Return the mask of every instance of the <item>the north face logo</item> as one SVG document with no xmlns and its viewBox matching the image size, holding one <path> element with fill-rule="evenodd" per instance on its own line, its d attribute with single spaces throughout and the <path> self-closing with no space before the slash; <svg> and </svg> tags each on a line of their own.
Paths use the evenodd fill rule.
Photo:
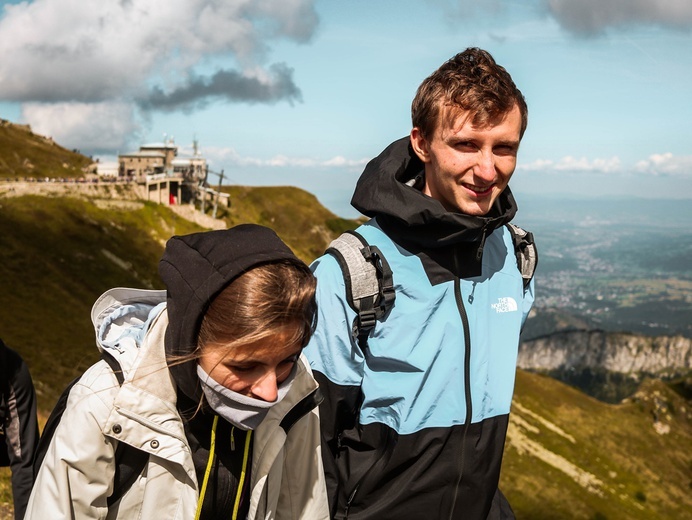
<svg viewBox="0 0 692 520">
<path fill-rule="evenodd" d="M 518 310 L 518 306 L 516 301 L 510 297 L 502 297 L 498 298 L 498 302 L 494 304 L 491 304 L 491 308 L 492 308 L 498 313 L 513 312 Z"/>
</svg>

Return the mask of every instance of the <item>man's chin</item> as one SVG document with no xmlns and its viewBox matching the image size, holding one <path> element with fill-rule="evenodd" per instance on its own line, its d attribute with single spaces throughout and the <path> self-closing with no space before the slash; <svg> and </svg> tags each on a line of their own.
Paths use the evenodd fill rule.
<svg viewBox="0 0 692 520">
<path fill-rule="evenodd" d="M 482 201 L 467 201 L 461 204 L 459 210 L 462 213 L 471 216 L 485 216 L 490 210 L 492 208 L 493 200 L 490 199 Z"/>
</svg>

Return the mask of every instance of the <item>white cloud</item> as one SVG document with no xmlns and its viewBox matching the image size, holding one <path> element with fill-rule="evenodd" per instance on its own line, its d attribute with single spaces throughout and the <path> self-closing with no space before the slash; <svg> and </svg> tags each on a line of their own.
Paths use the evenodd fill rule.
<svg viewBox="0 0 692 520">
<path fill-rule="evenodd" d="M 275 168 L 296 168 L 319 169 L 325 168 L 340 169 L 356 169 L 360 172 L 370 159 L 365 158 L 361 159 L 347 159 L 341 156 L 338 156 L 325 160 L 313 158 L 297 157 L 290 157 L 283 155 L 278 155 L 267 159 L 263 159 L 252 157 L 242 157 L 235 149 L 228 147 L 221 148 L 215 147 L 205 147 L 203 153 L 212 164 L 221 167 L 229 167 L 233 166 L 240 167 Z"/>
<path fill-rule="evenodd" d="M 517 169 L 526 171 L 585 172 L 591 172 L 610 173 L 622 171 L 621 160 L 616 156 L 609 158 L 600 158 L 589 160 L 585 157 L 577 158 L 570 156 L 566 156 L 558 161 L 554 161 L 549 159 L 539 159 L 527 164 L 520 164 Z"/>
<path fill-rule="evenodd" d="M 269 43 L 277 39 L 288 39 L 302 43 L 312 38 L 318 22 L 313 0 L 110 0 L 86 3 L 82 0 L 37 0 L 5 5 L 0 24 L 0 100 L 28 103 L 95 103 L 124 103 L 144 109 L 193 109 L 220 98 L 232 102 L 265 103 L 300 100 L 300 90 L 293 82 L 292 69 L 284 64 L 268 64 Z M 44 126 L 47 134 L 58 135 L 62 121 L 49 122 L 44 120 L 27 119 L 28 124 Z M 33 107 L 24 111 L 27 118 L 48 109 L 44 106 L 40 111 Z M 119 125 L 126 129 L 129 123 L 125 121 Z M 219 66 L 210 72 L 211 63 Z"/>
<path fill-rule="evenodd" d="M 128 138 L 138 132 L 139 128 L 131 103 L 115 102 L 89 103 L 55 103 L 51 104 L 27 103 L 22 106 L 23 119 L 31 122 L 32 130 L 36 133 L 52 137 L 57 143 L 70 149 L 76 148 L 83 151 L 95 152 L 113 150 L 125 151 L 128 146 Z"/>
<path fill-rule="evenodd" d="M 666 153 L 662 154 L 652 154 L 648 159 L 640 161 L 634 166 L 637 172 L 663 176 L 692 176 L 692 156 L 675 156 L 671 153 Z"/>
<path fill-rule="evenodd" d="M 561 172 L 576 173 L 598 173 L 630 175 L 635 174 L 642 174 L 660 176 L 692 176 L 692 155 L 676 156 L 671 153 L 664 153 L 660 154 L 652 154 L 646 159 L 641 160 L 630 166 L 623 165 L 618 157 L 590 159 L 567 156 L 557 161 L 549 159 L 537 159 L 532 162 L 518 165 L 516 170 L 532 172 L 555 173 Z"/>
<path fill-rule="evenodd" d="M 606 28 L 639 24 L 655 25 L 683 30 L 692 28 L 692 3 L 688 0 L 544 0 L 547 9 L 550 13 L 564 28 L 573 33 L 584 36 L 594 35 L 602 33 Z"/>
</svg>

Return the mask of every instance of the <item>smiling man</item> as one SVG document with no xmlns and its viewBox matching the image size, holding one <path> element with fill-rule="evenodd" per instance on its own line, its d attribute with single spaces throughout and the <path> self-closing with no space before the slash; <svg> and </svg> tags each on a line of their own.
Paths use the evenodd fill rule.
<svg viewBox="0 0 692 520">
<path fill-rule="evenodd" d="M 533 302 L 532 270 L 527 276 L 520 259 L 530 235 L 508 225 L 518 209 L 508 186 L 516 165 L 517 153 L 527 122 L 527 104 L 508 73 L 487 52 L 473 47 L 451 58 L 421 84 L 412 105 L 411 135 L 392 144 L 366 166 L 351 201 L 354 207 L 372 219 L 356 230 L 362 243 L 391 266 L 395 303 L 361 332 L 362 317 L 351 307 L 352 284 L 347 284 L 336 256 L 328 254 L 314 262 L 319 313 L 318 328 L 305 352 L 326 397 L 320 409 L 323 444 L 332 518 L 373 519 L 487 519 L 514 518 L 510 507 L 497 488 L 513 390 L 519 334 Z"/>
</svg>

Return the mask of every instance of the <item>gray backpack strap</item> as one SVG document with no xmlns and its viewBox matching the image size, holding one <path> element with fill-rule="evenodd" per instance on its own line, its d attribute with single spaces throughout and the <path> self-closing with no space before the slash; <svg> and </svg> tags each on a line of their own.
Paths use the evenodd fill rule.
<svg viewBox="0 0 692 520">
<path fill-rule="evenodd" d="M 329 244 L 326 252 L 334 256 L 342 270 L 344 277 L 347 301 L 357 315 L 352 326 L 352 335 L 364 352 L 367 346 L 367 339 L 377 320 L 383 318 L 393 304 L 395 297 L 392 271 L 384 256 L 376 246 L 369 245 L 361 235 L 354 231 L 347 231 Z"/>
<path fill-rule="evenodd" d="M 524 289 L 526 289 L 534 275 L 538 261 L 537 249 L 534 240 L 533 234 L 511 223 L 506 224 L 512 235 L 518 267 L 522 275 L 524 283 Z"/>
</svg>

